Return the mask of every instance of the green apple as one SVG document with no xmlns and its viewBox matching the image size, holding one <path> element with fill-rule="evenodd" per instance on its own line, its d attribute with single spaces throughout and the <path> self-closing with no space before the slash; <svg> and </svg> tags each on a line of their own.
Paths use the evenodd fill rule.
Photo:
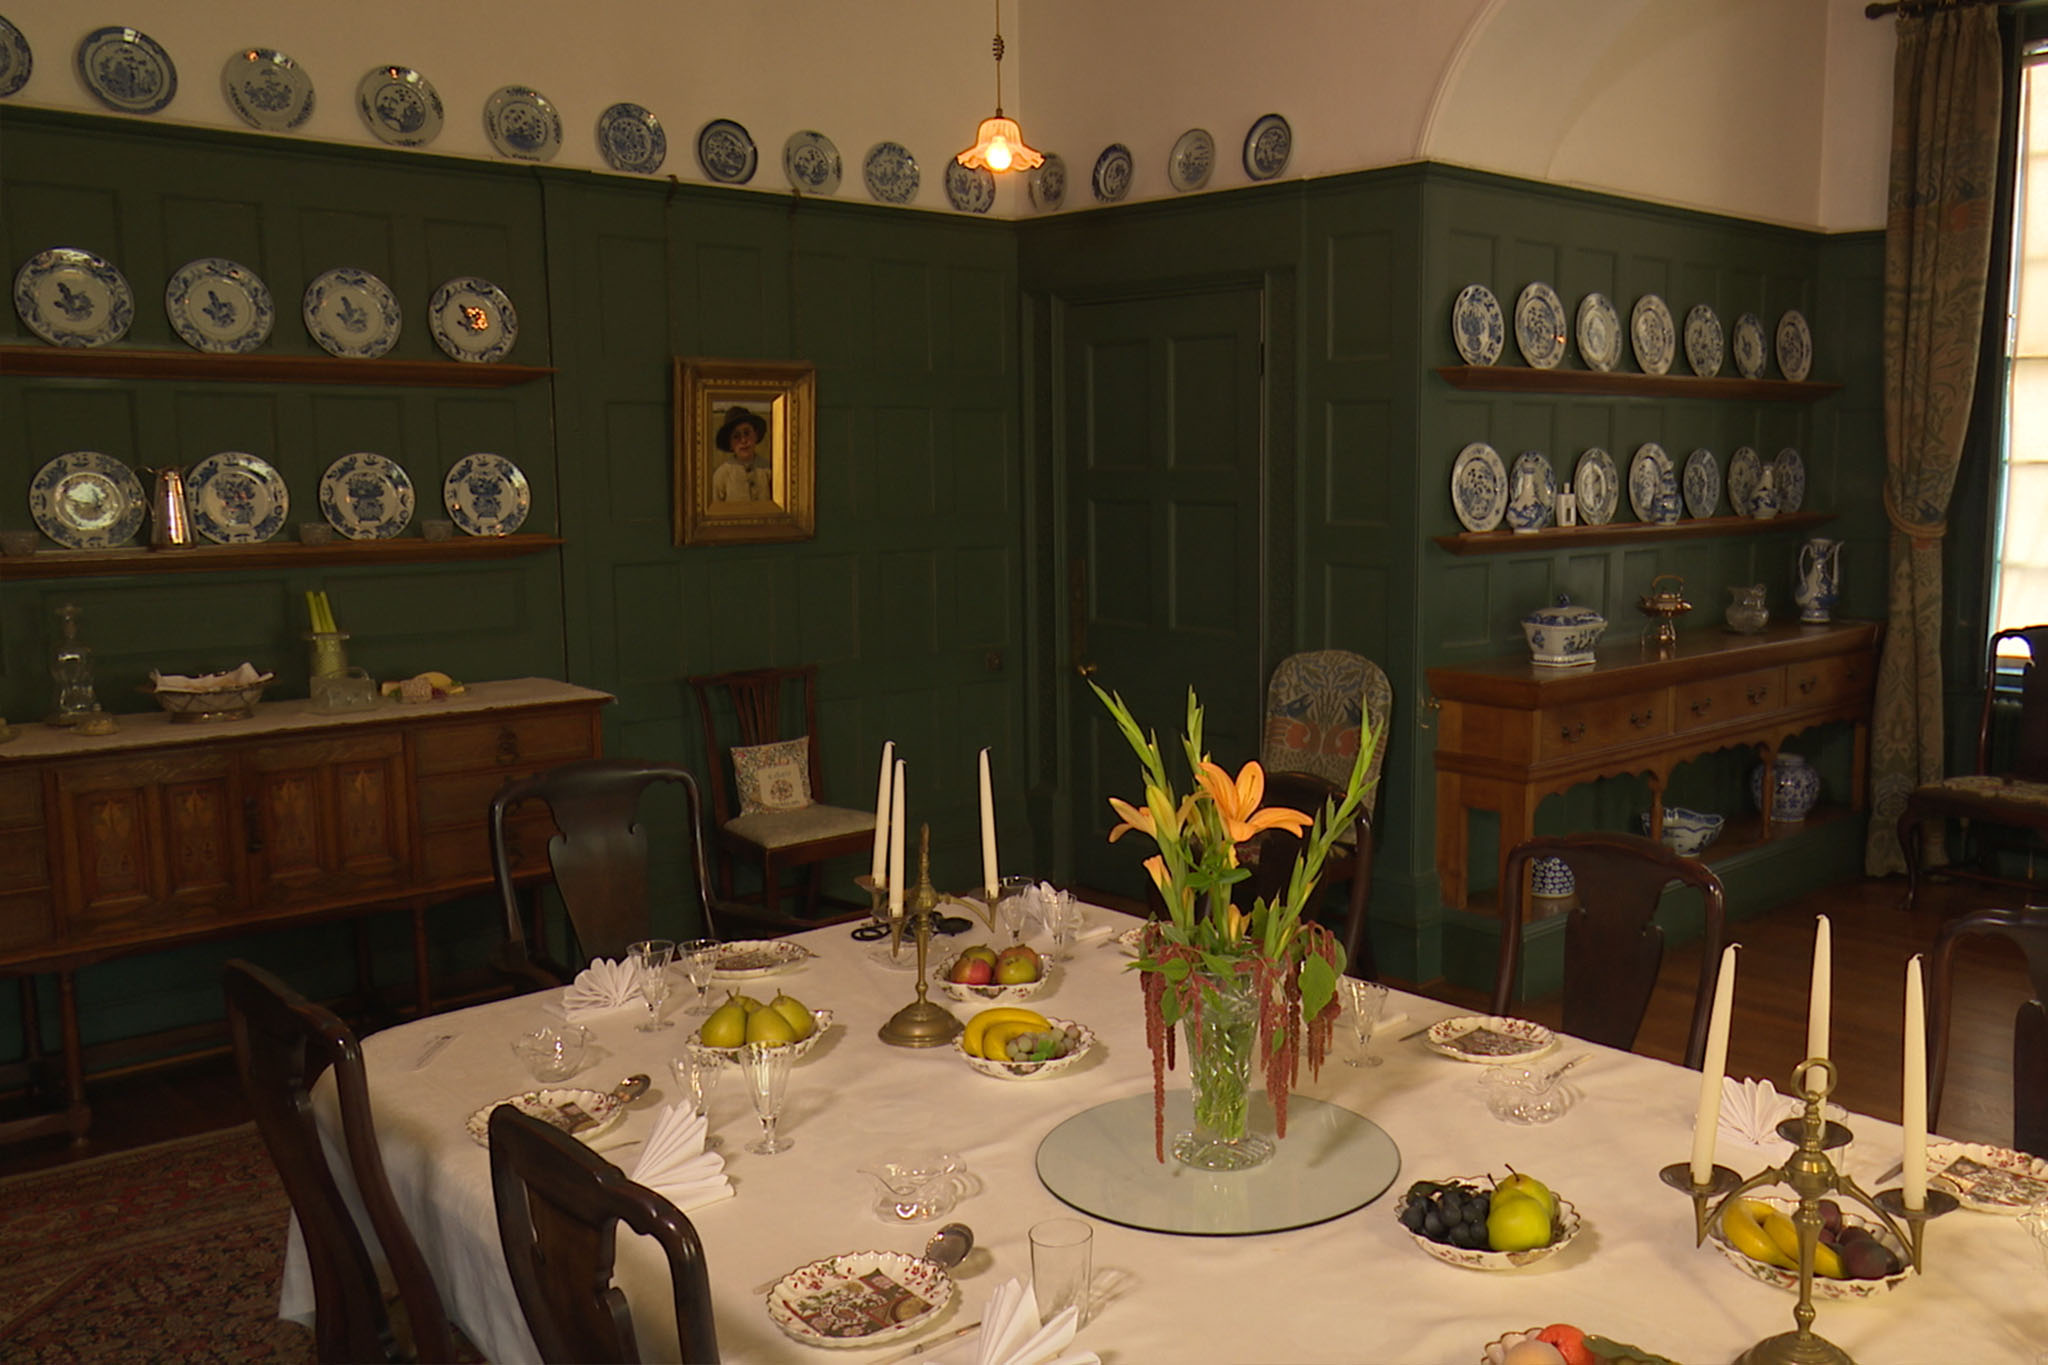
<svg viewBox="0 0 2048 1365">
<path fill-rule="evenodd" d="M 795 1041 L 802 1041 L 816 1031 L 816 1021 L 810 1010 L 800 1001 L 786 994 L 778 994 L 769 1004 L 768 1008 L 781 1016 L 791 1026 Z"/>
<path fill-rule="evenodd" d="M 707 1046 L 724 1048 L 735 1047 L 746 1041 L 747 1025 L 747 1013 L 737 999 L 729 999 L 726 1003 L 715 1009 L 700 1028 L 699 1037 L 701 1042 Z"/>
<path fill-rule="evenodd" d="M 1541 1202 L 1525 1194 L 1497 1192 L 1492 1199 L 1486 1225 L 1488 1248 L 1497 1252 L 1524 1251 L 1547 1245 L 1552 1240 L 1552 1221 L 1550 1213 Z"/>
<path fill-rule="evenodd" d="M 787 1044 L 797 1041 L 797 1035 L 788 1020 L 779 1011 L 765 1007 L 754 1011 L 747 1019 L 745 1038 L 746 1043 Z"/>
<path fill-rule="evenodd" d="M 1041 961 L 1038 953 L 1026 944 L 1006 948 L 997 956 L 993 976 L 995 983 L 1004 985 L 1025 984 L 1039 980 L 1042 973 Z"/>
<path fill-rule="evenodd" d="M 1497 1196 L 1504 1194 L 1520 1194 L 1536 1199 L 1551 1217 L 1555 1217 L 1557 1206 L 1556 1196 L 1546 1185 L 1529 1175 L 1514 1171 L 1510 1168 L 1510 1175 L 1496 1183 L 1495 1191 Z"/>
</svg>

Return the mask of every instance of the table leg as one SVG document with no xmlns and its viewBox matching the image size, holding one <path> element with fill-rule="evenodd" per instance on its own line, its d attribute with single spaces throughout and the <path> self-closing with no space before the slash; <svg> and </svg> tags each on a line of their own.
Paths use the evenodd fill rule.
<svg viewBox="0 0 2048 1365">
<path fill-rule="evenodd" d="M 66 1097 L 65 1117 L 74 1148 L 82 1148 L 87 1144 L 91 1112 L 86 1100 L 74 973 L 68 970 L 58 973 L 61 1046 L 63 1050 Z"/>
<path fill-rule="evenodd" d="M 424 1017 L 431 1013 L 432 997 L 426 929 L 426 907 L 417 903 L 410 908 L 414 957 L 417 1016 Z"/>
</svg>

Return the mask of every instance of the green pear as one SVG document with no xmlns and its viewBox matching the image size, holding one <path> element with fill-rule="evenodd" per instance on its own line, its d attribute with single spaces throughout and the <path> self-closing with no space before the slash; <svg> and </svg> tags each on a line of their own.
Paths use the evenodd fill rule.
<svg viewBox="0 0 2048 1365">
<path fill-rule="evenodd" d="M 700 1028 L 700 1041 L 707 1046 L 723 1048 L 737 1047 L 746 1040 L 748 1021 L 747 1013 L 737 999 L 729 999 L 726 1003 L 715 1009 Z"/>
<path fill-rule="evenodd" d="M 816 1031 L 816 1021 L 810 1010 L 799 1000 L 786 994 L 778 994 L 767 1007 L 781 1016 L 790 1026 L 794 1034 L 794 1041 L 802 1041 Z"/>
<path fill-rule="evenodd" d="M 1552 1217 L 1540 1201 L 1526 1194 L 1497 1192 L 1492 1199 L 1486 1224 L 1488 1248 L 1497 1252 L 1513 1252 L 1529 1250 L 1547 1245 L 1552 1240 Z"/>
<path fill-rule="evenodd" d="M 788 1021 L 776 1010 L 764 1007 L 753 1012 L 746 1021 L 745 1041 L 749 1043 L 788 1044 L 797 1041 L 797 1035 Z"/>
<path fill-rule="evenodd" d="M 1546 1185 L 1529 1175 L 1514 1171 L 1510 1167 L 1510 1176 L 1497 1182 L 1495 1189 L 1496 1196 L 1507 1194 L 1520 1194 L 1536 1199 L 1545 1209 L 1548 1215 L 1554 1218 L 1557 1207 L 1556 1196 Z"/>
<path fill-rule="evenodd" d="M 765 1007 L 763 1003 L 750 996 L 742 994 L 734 998 L 744 1011 L 746 1015 L 751 1016 Z"/>
</svg>

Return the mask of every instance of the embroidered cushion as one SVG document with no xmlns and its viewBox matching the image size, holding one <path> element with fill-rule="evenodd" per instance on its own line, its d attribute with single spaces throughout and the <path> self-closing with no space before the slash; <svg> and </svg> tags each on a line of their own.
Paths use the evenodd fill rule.
<svg viewBox="0 0 2048 1365">
<path fill-rule="evenodd" d="M 809 782 L 809 736 L 801 736 L 795 739 L 768 744 L 733 748 L 731 752 L 742 815 L 798 810 L 813 804 Z"/>
</svg>

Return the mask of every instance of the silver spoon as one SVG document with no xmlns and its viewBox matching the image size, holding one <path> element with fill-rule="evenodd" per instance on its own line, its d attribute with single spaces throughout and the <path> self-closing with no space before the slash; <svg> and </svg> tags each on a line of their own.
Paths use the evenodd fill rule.
<svg viewBox="0 0 2048 1365">
<path fill-rule="evenodd" d="M 611 1093 L 612 1097 L 622 1105 L 631 1103 L 647 1091 L 651 1084 L 650 1076 L 643 1073 L 636 1073 L 621 1080 Z"/>
<path fill-rule="evenodd" d="M 949 1270 L 963 1261 L 974 1246 L 974 1232 L 965 1223 L 949 1223 L 936 1230 L 928 1240 L 922 1253 L 923 1258 Z M 754 1295 L 763 1295 L 773 1290 L 783 1277 L 779 1276 L 753 1287 L 749 1292 Z"/>
</svg>

